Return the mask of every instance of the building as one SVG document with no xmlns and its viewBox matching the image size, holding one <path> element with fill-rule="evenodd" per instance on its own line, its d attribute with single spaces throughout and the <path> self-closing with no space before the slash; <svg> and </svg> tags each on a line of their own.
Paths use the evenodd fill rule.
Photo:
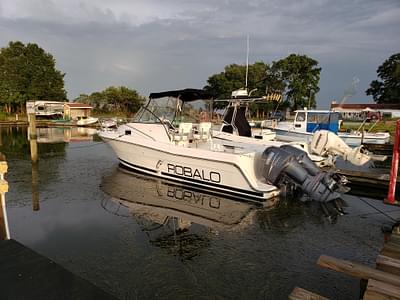
<svg viewBox="0 0 400 300">
<path fill-rule="evenodd" d="M 367 119 L 395 118 L 400 118 L 400 104 L 377 104 L 373 103 L 363 104 L 337 104 L 334 100 L 331 104 L 331 110 L 337 112 L 341 112 L 343 120 L 348 120 L 361 121 Z"/>
<path fill-rule="evenodd" d="M 33 101 L 27 101 L 26 103 L 26 107 L 28 115 L 31 114 L 35 114 L 37 118 L 48 119 L 58 119 L 63 118 L 64 110 L 64 106 L 65 102 L 55 101 L 35 100 L 31 100 Z"/>
<path fill-rule="evenodd" d="M 90 117 L 92 106 L 88 104 L 78 103 L 65 103 L 64 108 L 64 119 L 77 120 L 82 117 Z"/>
</svg>

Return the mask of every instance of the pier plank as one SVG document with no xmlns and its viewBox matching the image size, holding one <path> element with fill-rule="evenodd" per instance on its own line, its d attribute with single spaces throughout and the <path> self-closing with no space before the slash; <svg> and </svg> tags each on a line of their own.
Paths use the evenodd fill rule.
<svg viewBox="0 0 400 300">
<path fill-rule="evenodd" d="M 368 291 L 370 295 L 374 295 L 376 297 L 375 298 L 366 298 L 364 294 L 364 299 L 377 299 L 376 295 L 377 296 L 381 297 L 379 299 L 400 299 L 400 287 L 396 286 L 383 282 L 371 279 L 368 282 L 366 294 Z"/>
<path fill-rule="evenodd" d="M 391 242 L 397 244 L 400 248 L 400 235 L 398 234 L 394 234 L 392 233 L 390 237 L 390 240 Z"/>
<path fill-rule="evenodd" d="M 339 259 L 325 255 L 321 255 L 317 262 L 317 265 L 350 275 L 351 276 L 366 279 L 373 279 L 381 281 L 395 285 L 400 287 L 400 276 L 385 272 L 369 267 L 359 264 L 344 260 Z"/>
<path fill-rule="evenodd" d="M 390 241 L 386 243 L 385 243 L 380 253 L 380 254 L 396 259 L 400 259 L 400 245 L 394 244 L 394 243 Z"/>
<path fill-rule="evenodd" d="M 295 287 L 292 292 L 289 296 L 288 298 L 291 300 L 328 300 L 328 298 L 326 298 L 317 294 L 301 288 L 297 287 Z"/>
<path fill-rule="evenodd" d="M 377 265 L 377 269 L 387 272 L 397 275 L 400 275 L 400 260 L 390 257 L 381 254 L 379 255 L 378 256 L 376 261 Z"/>
<path fill-rule="evenodd" d="M 89 282 L 73 274 L 49 259 L 24 246 L 18 242 L 12 239 L 10 240 L 0 241 L 0 272 L 1 298 L 4 299 L 117 299 L 113 296 L 108 294 Z"/>
</svg>

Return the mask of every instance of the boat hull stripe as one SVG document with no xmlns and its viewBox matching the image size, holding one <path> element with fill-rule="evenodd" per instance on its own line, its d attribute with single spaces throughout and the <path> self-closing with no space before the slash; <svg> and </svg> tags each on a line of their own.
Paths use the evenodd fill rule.
<svg viewBox="0 0 400 300">
<path fill-rule="evenodd" d="M 144 167 L 135 165 L 120 159 L 121 163 L 125 166 L 134 170 L 138 170 L 143 172 L 150 173 L 155 176 L 162 178 L 167 178 L 174 181 L 179 182 L 184 182 L 192 184 L 202 188 L 210 188 L 214 190 L 218 190 L 219 192 L 226 193 L 232 195 L 244 197 L 248 197 L 258 201 L 265 201 L 264 193 L 261 193 L 229 187 L 222 185 L 215 184 L 207 182 L 199 181 L 195 179 L 179 176 L 163 172 L 161 172 L 161 177 L 157 171 Z"/>
</svg>

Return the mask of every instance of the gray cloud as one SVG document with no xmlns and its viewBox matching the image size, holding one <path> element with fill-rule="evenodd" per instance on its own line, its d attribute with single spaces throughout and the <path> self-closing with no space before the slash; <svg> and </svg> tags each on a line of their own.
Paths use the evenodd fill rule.
<svg viewBox="0 0 400 300">
<path fill-rule="evenodd" d="M 236 0 L 214 1 L 155 0 L 143 1 L 101 0 L 95 1 L 3 0 L 0 4 L 0 46 L 6 46 L 11 39 L 37 43 L 55 56 L 58 69 L 66 73 L 66 88 L 71 99 L 80 94 L 101 90 L 111 85 L 126 85 L 146 95 L 151 91 L 188 87 L 203 87 L 210 75 L 222 71 L 225 66 L 231 63 L 245 63 L 246 35 L 250 34 L 250 62 L 262 60 L 268 62 L 282 58 L 291 53 L 306 54 L 318 60 L 323 70 L 321 76 L 321 90 L 318 96 L 319 107 L 327 107 L 330 99 L 340 99 L 354 76 L 360 77 L 359 92 L 350 101 L 364 102 L 368 100 L 364 93 L 371 80 L 375 79 L 377 67 L 390 55 L 399 51 L 400 5 L 398 1 L 294 1 L 264 1 L 258 0 L 242 1 Z"/>
</svg>

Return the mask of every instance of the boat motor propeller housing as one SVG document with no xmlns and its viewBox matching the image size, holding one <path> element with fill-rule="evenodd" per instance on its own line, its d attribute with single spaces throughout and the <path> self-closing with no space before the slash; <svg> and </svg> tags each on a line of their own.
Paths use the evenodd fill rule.
<svg viewBox="0 0 400 300">
<path fill-rule="evenodd" d="M 324 211 L 327 209 L 326 204 L 332 204 L 340 214 L 344 211 L 339 203 L 340 195 L 338 192 L 341 188 L 342 180 L 334 174 L 320 170 L 311 160 L 308 156 L 306 152 L 290 145 L 285 145 L 280 147 L 270 147 L 266 149 L 262 155 L 264 161 L 263 170 L 263 175 L 267 181 L 277 186 L 290 185 L 294 185 L 294 188 L 299 189 L 312 200 L 319 202 L 324 205 Z M 285 186 L 285 189 L 289 188 Z"/>
</svg>

